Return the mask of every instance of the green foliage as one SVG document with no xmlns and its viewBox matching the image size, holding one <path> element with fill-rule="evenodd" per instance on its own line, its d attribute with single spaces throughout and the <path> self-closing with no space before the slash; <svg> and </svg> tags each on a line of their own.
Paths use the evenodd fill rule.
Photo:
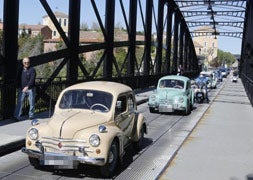
<svg viewBox="0 0 253 180">
<path fill-rule="evenodd" d="M 43 37 L 40 35 L 33 37 L 27 35 L 23 35 L 18 39 L 19 49 L 18 55 L 18 59 L 21 59 L 25 57 L 35 56 L 43 53 Z"/>
<path fill-rule="evenodd" d="M 122 69 L 121 75 L 122 74 L 126 74 L 127 70 L 127 65 L 125 62 L 123 69 L 122 67 L 127 54 L 126 49 L 121 47 L 117 48 L 115 50 L 115 58 L 117 63 L 120 70 Z M 113 68 L 114 66 L 113 71 L 113 76 L 117 76 L 118 75 L 116 69 L 114 65 Z"/>
<path fill-rule="evenodd" d="M 89 27 L 87 23 L 85 22 L 84 21 L 81 25 L 80 30 L 88 31 L 89 29 Z"/>
<path fill-rule="evenodd" d="M 236 60 L 236 57 L 232 54 L 229 52 L 225 52 L 219 49 L 218 50 L 218 58 L 217 62 L 218 66 L 224 66 L 226 64 L 227 66 L 231 66 Z"/>
</svg>

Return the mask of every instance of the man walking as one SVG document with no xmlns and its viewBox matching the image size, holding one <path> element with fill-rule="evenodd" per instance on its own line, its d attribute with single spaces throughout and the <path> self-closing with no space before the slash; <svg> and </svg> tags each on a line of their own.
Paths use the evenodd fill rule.
<svg viewBox="0 0 253 180">
<path fill-rule="evenodd" d="M 30 59 L 27 57 L 26 56 L 23 60 L 23 68 L 18 72 L 17 77 L 18 98 L 18 99 L 14 114 L 14 118 L 17 120 L 21 120 L 22 110 L 25 97 L 28 97 L 29 105 L 30 105 L 29 114 L 29 118 L 30 120 L 34 118 L 35 102 L 35 84 L 36 72 L 34 68 L 32 67 L 30 67 Z"/>
</svg>

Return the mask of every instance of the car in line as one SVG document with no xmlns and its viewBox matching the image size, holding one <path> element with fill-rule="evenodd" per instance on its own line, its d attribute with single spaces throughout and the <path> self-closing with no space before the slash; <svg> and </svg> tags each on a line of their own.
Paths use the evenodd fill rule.
<svg viewBox="0 0 253 180">
<path fill-rule="evenodd" d="M 141 150 L 143 143 L 144 133 L 147 133 L 147 124 L 144 115 L 137 112 L 137 106 L 135 96 L 133 91 L 129 86 L 115 82 L 99 81 L 92 81 L 73 85 L 63 90 L 60 94 L 55 106 L 54 114 L 48 122 L 39 123 L 38 120 L 33 120 L 32 125 L 27 131 L 25 147 L 21 151 L 27 153 L 31 165 L 36 168 L 40 168 L 46 166 L 52 167 L 56 169 L 77 169 L 79 164 L 88 164 L 98 166 L 102 177 L 111 177 L 122 160 L 127 146 L 131 144 L 137 151 Z"/>
<path fill-rule="evenodd" d="M 150 112 L 153 113 L 159 112 L 163 113 L 179 111 L 183 112 L 186 115 L 190 113 L 193 108 L 194 104 L 194 93 L 191 87 L 191 81 L 188 77 L 177 75 L 168 75 L 159 79 L 156 90 L 149 97 L 148 104 Z"/>
<path fill-rule="evenodd" d="M 230 72 L 226 69 L 228 68 L 223 68 L 225 67 L 219 69 L 219 71 L 220 71 L 223 78 L 227 78 L 227 77 L 229 73 Z"/>
<path fill-rule="evenodd" d="M 203 75 L 206 79 L 207 88 L 210 89 L 215 89 L 217 87 L 217 83 L 218 79 L 216 78 L 215 77 L 213 72 L 211 71 L 203 71 L 199 73 L 201 74 L 199 75 Z"/>
</svg>

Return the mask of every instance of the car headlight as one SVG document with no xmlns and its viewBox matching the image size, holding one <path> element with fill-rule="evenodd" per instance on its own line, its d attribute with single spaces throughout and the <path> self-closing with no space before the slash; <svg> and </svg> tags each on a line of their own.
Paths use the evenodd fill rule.
<svg viewBox="0 0 253 180">
<path fill-rule="evenodd" d="M 29 137 L 33 140 L 37 140 L 39 136 L 38 131 L 37 129 L 33 128 L 32 128 L 28 131 Z"/>
<path fill-rule="evenodd" d="M 89 139 L 89 142 L 91 146 L 95 147 L 99 146 L 100 142 L 100 137 L 98 135 L 94 134 L 92 134 Z"/>
<path fill-rule="evenodd" d="M 156 100 L 156 96 L 155 95 L 151 95 L 150 97 L 151 101 L 155 101 Z"/>
<path fill-rule="evenodd" d="M 179 97 L 178 100 L 179 103 L 183 103 L 184 102 L 184 98 L 183 97 Z"/>
</svg>

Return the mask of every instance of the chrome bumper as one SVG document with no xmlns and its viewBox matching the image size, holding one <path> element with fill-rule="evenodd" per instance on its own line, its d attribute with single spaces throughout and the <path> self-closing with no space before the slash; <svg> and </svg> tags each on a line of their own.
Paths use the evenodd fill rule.
<svg viewBox="0 0 253 180">
<path fill-rule="evenodd" d="M 51 164 L 48 164 L 48 161 L 60 160 L 65 161 L 63 160 L 72 161 L 78 163 L 86 164 L 103 166 L 105 163 L 105 158 L 93 158 L 86 156 L 70 156 L 62 154 L 56 153 L 51 153 L 47 152 L 41 153 L 43 152 L 31 150 L 24 147 L 20 150 L 24 153 L 28 154 L 28 156 L 36 158 L 40 160 L 41 165 L 51 165 Z M 52 163 L 52 165 L 62 165 L 63 164 L 54 164 Z"/>
</svg>

